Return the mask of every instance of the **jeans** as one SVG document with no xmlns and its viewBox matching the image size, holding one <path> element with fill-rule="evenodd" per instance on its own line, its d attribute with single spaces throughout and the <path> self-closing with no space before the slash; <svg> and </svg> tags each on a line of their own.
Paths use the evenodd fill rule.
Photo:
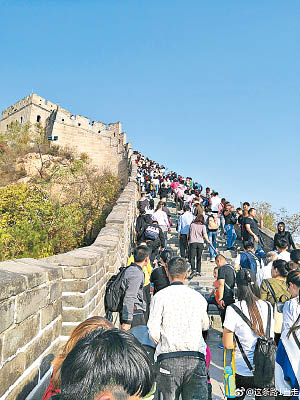
<svg viewBox="0 0 300 400">
<path fill-rule="evenodd" d="M 212 242 L 213 248 L 209 244 L 208 248 L 209 246 L 210 259 L 212 259 L 216 256 L 217 252 L 213 250 L 216 249 L 216 243 L 217 235 L 217 231 L 208 231 L 208 233 L 207 233 L 209 241 Z"/>
<path fill-rule="evenodd" d="M 196 270 L 195 266 L 196 267 L 197 265 L 197 271 L 199 274 L 201 271 L 201 261 L 202 253 L 204 248 L 204 244 L 202 243 L 194 242 L 196 243 L 190 243 L 190 260 L 192 272 Z"/>
<path fill-rule="evenodd" d="M 254 251 L 258 251 L 257 250 L 262 248 L 260 241 L 260 237 L 258 242 L 253 241 L 254 247 Z"/>
<path fill-rule="evenodd" d="M 133 318 L 131 324 L 131 328 L 142 325 L 142 326 L 146 325 L 145 317 L 144 316 L 144 312 L 140 312 L 139 314 L 133 314 Z M 124 322 L 122 318 L 122 313 L 120 311 L 119 315 L 120 323 L 121 324 Z"/>
<path fill-rule="evenodd" d="M 167 248 L 167 240 L 168 230 L 164 230 L 166 231 L 163 231 L 164 238 L 165 240 L 165 244 L 164 248 Z"/>
<path fill-rule="evenodd" d="M 223 215 L 221 215 L 220 220 L 220 228 L 222 233 L 225 234 L 225 227 L 224 229 L 225 223 L 225 219 Z"/>
<path fill-rule="evenodd" d="M 188 240 L 188 235 L 186 234 L 180 234 L 179 238 L 180 256 L 184 258 L 186 258 L 187 254 Z"/>
<path fill-rule="evenodd" d="M 205 360 L 196 357 L 184 356 L 182 357 L 170 358 L 160 361 L 158 365 L 159 367 L 159 373 L 157 378 L 158 382 L 158 392 L 163 394 L 163 400 L 179 400 L 180 396 L 182 400 L 207 400 L 208 396 L 208 388 L 206 366 Z"/>
<path fill-rule="evenodd" d="M 227 234 L 227 249 L 228 249 L 232 248 L 237 237 L 237 236 L 234 229 L 234 225 L 230 224 L 228 224 L 224 226 L 225 230 Z"/>
<path fill-rule="evenodd" d="M 176 209 L 180 211 L 184 208 L 183 207 L 184 202 L 182 197 L 178 197 L 175 193 L 175 197 Z"/>
</svg>

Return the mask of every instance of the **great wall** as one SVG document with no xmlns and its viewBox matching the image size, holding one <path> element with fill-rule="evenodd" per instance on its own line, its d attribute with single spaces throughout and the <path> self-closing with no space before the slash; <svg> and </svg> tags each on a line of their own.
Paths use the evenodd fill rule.
<svg viewBox="0 0 300 400">
<path fill-rule="evenodd" d="M 44 128 L 46 136 L 54 143 L 62 147 L 68 147 L 72 148 L 79 153 L 86 153 L 97 167 L 102 170 L 106 169 L 119 176 L 125 181 L 127 180 L 128 145 L 126 142 L 126 133 L 122 131 L 122 126 L 121 122 L 111 123 L 107 124 L 102 122 L 94 121 L 80 115 L 75 115 L 63 108 L 35 94 L 31 94 L 8 108 L 2 112 L 0 123 L 0 132 L 5 133 L 12 122 L 18 122 L 22 124 L 30 123 L 34 127 L 38 122 Z"/>
<path fill-rule="evenodd" d="M 74 327 L 89 316 L 104 315 L 103 297 L 106 283 L 110 276 L 118 270 L 121 265 L 126 263 L 128 255 L 133 243 L 136 206 L 139 195 L 135 158 L 130 143 L 126 143 L 126 134 L 121 131 L 121 122 L 107 125 L 99 122 L 90 123 L 88 119 L 78 115 L 74 116 L 60 107 L 36 95 L 32 94 L 4 111 L 0 123 L 0 131 L 5 131 L 10 123 L 14 121 L 35 123 L 40 122 L 45 126 L 47 136 L 58 136 L 57 145 L 71 145 L 83 152 L 87 153 L 99 168 L 105 168 L 109 165 L 127 184 L 106 220 L 106 224 L 92 245 L 44 259 L 18 259 L 0 263 L 0 400 L 40 400 L 49 380 L 51 372 L 51 361 Z M 264 229 L 262 233 L 266 249 L 272 245 L 272 232 Z M 173 247 L 178 246 L 173 232 Z"/>
</svg>

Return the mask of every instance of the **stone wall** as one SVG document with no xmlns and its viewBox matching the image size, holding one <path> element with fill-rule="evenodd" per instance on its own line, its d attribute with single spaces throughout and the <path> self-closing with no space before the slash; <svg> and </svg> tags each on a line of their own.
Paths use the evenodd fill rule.
<svg viewBox="0 0 300 400">
<path fill-rule="evenodd" d="M 260 228 L 260 232 L 262 243 L 263 248 L 265 252 L 267 252 L 273 250 L 273 241 L 275 234 L 274 232 L 267 228 Z"/>
<path fill-rule="evenodd" d="M 74 327 L 87 318 L 94 315 L 104 316 L 104 308 L 103 297 L 107 280 L 118 270 L 121 265 L 126 263 L 132 242 L 138 195 L 138 187 L 136 179 L 136 164 L 130 148 L 129 151 L 129 181 L 106 220 L 106 225 L 100 232 L 94 243 L 89 246 L 44 259 L 20 259 L 0 263 L 0 400 L 20 400 L 29 399 L 40 400 L 43 392 L 47 386 L 51 372 L 51 361 Z"/>
</svg>

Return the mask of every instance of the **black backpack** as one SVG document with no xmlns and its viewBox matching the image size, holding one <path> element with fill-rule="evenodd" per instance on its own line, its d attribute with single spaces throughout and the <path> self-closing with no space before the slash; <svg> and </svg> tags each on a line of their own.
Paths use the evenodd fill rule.
<svg viewBox="0 0 300 400">
<path fill-rule="evenodd" d="M 107 282 L 106 287 L 104 299 L 105 311 L 107 315 L 112 312 L 119 312 L 122 310 L 125 291 L 124 275 L 127 268 L 123 266 L 119 268 L 119 272 L 111 277 Z"/>
<path fill-rule="evenodd" d="M 237 336 L 234 335 L 236 342 L 241 352 L 242 356 L 250 371 L 252 371 L 254 376 L 254 383 L 255 387 L 260 388 L 267 388 L 274 387 L 274 381 L 275 365 L 276 353 L 277 347 L 274 339 L 270 337 L 271 313 L 271 306 L 268 302 L 268 316 L 267 325 L 266 336 L 258 338 L 255 348 L 253 361 L 254 369 L 251 365 Z M 252 323 L 236 305 L 232 304 L 231 306 L 241 317 L 252 330 Z"/>
</svg>

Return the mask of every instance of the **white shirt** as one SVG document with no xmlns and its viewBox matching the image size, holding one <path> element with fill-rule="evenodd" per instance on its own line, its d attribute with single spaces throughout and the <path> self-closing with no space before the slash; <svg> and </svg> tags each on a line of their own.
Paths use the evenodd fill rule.
<svg viewBox="0 0 300 400">
<path fill-rule="evenodd" d="M 283 310 L 283 317 L 282 332 L 287 329 L 290 329 L 298 317 L 300 313 L 300 311 L 299 296 L 297 296 L 285 302 Z"/>
<path fill-rule="evenodd" d="M 152 218 L 153 221 L 157 221 L 159 226 L 165 228 L 163 229 L 167 230 L 165 229 L 169 227 L 169 221 L 166 212 L 165 212 L 161 210 L 158 210 L 153 213 Z"/>
<path fill-rule="evenodd" d="M 253 331 L 236 312 L 231 306 L 227 306 L 224 324 L 224 327 L 236 334 L 250 363 L 253 367 L 253 360 L 255 347 L 258 336 L 254 334 Z M 236 373 L 243 376 L 253 376 L 253 373 L 249 369 L 244 361 L 238 346 L 236 346 L 236 353 L 235 357 Z M 267 320 L 268 314 L 268 304 L 262 300 L 258 300 L 256 303 L 262 319 L 264 332 L 266 333 Z M 247 318 L 250 318 L 246 302 L 244 301 L 234 303 L 236 306 L 240 308 Z M 274 327 L 273 310 L 271 306 L 271 326 L 270 333 L 271 337 L 274 337 Z"/>
<path fill-rule="evenodd" d="M 290 254 L 289 252 L 285 250 L 285 251 L 282 252 L 278 254 L 278 259 L 281 259 L 286 261 L 287 262 L 291 261 L 290 260 Z"/>
<path fill-rule="evenodd" d="M 221 203 L 221 199 L 217 196 L 213 196 L 215 197 L 211 197 L 211 210 L 217 212 L 219 211 L 219 204 Z"/>
<path fill-rule="evenodd" d="M 207 330 L 209 327 L 209 321 L 207 313 L 207 303 L 204 297 L 198 292 L 182 284 L 174 284 L 159 291 L 151 300 L 149 321 L 147 325 L 149 329 L 150 336 L 157 345 L 155 355 L 157 359 L 158 354 L 182 351 L 197 351 L 206 354 L 206 345 L 202 335 L 202 330 Z"/>
<path fill-rule="evenodd" d="M 272 266 L 273 262 L 269 262 L 266 266 L 263 267 L 259 270 L 258 271 L 256 275 L 256 281 L 259 287 L 261 286 L 263 280 L 266 279 L 272 278 L 271 272 L 272 268 Z"/>
</svg>

